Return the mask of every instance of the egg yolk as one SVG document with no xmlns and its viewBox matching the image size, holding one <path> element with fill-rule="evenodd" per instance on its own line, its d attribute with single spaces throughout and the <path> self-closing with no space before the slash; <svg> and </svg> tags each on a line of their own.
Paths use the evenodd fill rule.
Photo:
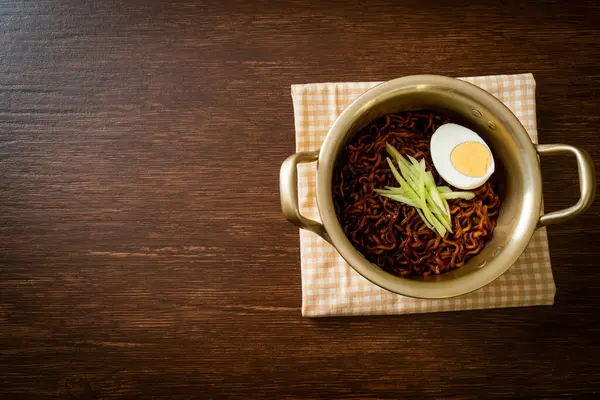
<svg viewBox="0 0 600 400">
<path fill-rule="evenodd" d="M 489 166 L 491 158 L 491 154 L 486 146 L 477 142 L 465 142 L 456 146 L 451 153 L 451 164 L 461 173 L 470 177 L 481 177 L 485 175 Z"/>
</svg>

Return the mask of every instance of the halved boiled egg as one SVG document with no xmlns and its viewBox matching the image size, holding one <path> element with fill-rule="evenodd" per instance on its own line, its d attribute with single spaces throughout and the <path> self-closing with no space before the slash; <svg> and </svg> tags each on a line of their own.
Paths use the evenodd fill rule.
<svg viewBox="0 0 600 400">
<path fill-rule="evenodd" d="M 445 181 L 456 188 L 468 190 L 476 188 L 484 184 L 495 170 L 494 160 L 490 149 L 477 133 L 460 125 L 449 123 L 438 128 L 432 136 L 430 146 L 433 163 L 437 171 Z"/>
</svg>

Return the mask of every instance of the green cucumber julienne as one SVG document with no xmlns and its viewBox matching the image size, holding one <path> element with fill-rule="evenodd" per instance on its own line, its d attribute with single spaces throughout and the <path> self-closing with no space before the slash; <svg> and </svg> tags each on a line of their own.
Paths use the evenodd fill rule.
<svg viewBox="0 0 600 400">
<path fill-rule="evenodd" d="M 400 187 L 394 187 L 386 186 L 386 190 L 376 189 L 377 193 L 390 199 L 415 208 L 418 214 L 428 228 L 443 236 L 448 232 L 452 232 L 450 211 L 447 199 L 463 199 L 470 200 L 476 195 L 471 192 L 453 192 L 448 186 L 436 186 L 431 171 L 426 171 L 425 159 L 417 160 L 409 155 L 406 159 L 391 145 L 387 143 L 386 148 L 388 153 L 397 161 L 398 170 L 388 156 L 387 162 Z"/>
</svg>

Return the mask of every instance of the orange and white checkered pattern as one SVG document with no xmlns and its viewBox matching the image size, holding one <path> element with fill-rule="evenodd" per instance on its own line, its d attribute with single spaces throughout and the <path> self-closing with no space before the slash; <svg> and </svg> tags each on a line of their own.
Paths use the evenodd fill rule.
<svg viewBox="0 0 600 400">
<path fill-rule="evenodd" d="M 509 271 L 492 283 L 473 293 L 455 298 L 440 300 L 422 300 L 401 296 L 382 289 L 363 278 L 348 265 L 331 245 L 310 231 L 300 230 L 302 287 L 302 315 L 310 317 L 377 314 L 395 314 L 541 305 L 553 305 L 556 290 L 551 269 L 546 228 L 536 230 L 528 247 L 518 261 Z M 319 149 L 330 127 L 341 112 L 358 96 L 380 82 L 362 82 L 358 83 L 327 83 L 292 85 L 292 95 L 294 108 L 297 151 L 307 151 Z M 527 130 L 533 142 L 537 143 L 535 92 L 535 81 L 532 74 L 521 74 L 460 78 L 482 88 L 494 95 L 513 111 Z M 299 202 L 301 213 L 309 218 L 320 221 L 316 201 L 316 163 L 298 165 Z"/>
</svg>

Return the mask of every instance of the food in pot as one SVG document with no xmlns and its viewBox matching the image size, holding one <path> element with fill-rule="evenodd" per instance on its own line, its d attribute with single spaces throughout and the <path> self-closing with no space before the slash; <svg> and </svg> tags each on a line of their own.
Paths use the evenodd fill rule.
<svg viewBox="0 0 600 400">
<path fill-rule="evenodd" d="M 496 224 L 501 203 L 494 173 L 487 181 L 472 191 L 473 198 L 447 199 L 450 229 L 445 228 L 442 235 L 429 227 L 427 219 L 418 214 L 424 208 L 402 203 L 380 194 L 376 190 L 392 191 L 399 184 L 388 162 L 388 144 L 409 160 L 408 156 L 413 157 L 431 176 L 436 187 L 449 187 L 441 190 L 460 191 L 443 179 L 434 167 L 430 145 L 432 136 L 440 126 L 450 123 L 449 119 L 434 111 L 407 111 L 382 117 L 364 128 L 346 145 L 344 162 L 338 165 L 333 180 L 334 202 L 338 219 L 348 239 L 368 260 L 390 273 L 401 276 L 424 276 L 440 274 L 462 266 L 471 258 L 480 252 L 491 237 Z M 401 168 L 396 157 L 390 157 L 390 163 L 400 172 Z"/>
</svg>

